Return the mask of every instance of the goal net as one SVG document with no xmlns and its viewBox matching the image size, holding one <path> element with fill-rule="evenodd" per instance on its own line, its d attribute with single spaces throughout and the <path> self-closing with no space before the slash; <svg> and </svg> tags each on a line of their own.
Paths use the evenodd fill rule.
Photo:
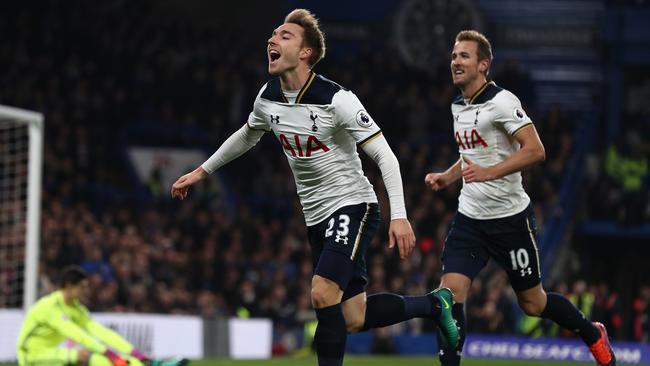
<svg viewBox="0 0 650 366">
<path fill-rule="evenodd" d="M 26 308 L 35 302 L 37 293 L 38 261 L 40 237 L 40 201 L 42 182 L 43 115 L 39 113 L 0 105 L 0 308 Z"/>
</svg>

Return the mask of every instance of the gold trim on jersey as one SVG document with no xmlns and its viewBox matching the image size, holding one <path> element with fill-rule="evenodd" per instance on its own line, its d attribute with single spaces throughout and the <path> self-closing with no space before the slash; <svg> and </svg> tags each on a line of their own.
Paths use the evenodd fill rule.
<svg viewBox="0 0 650 366">
<path fill-rule="evenodd" d="M 303 87 L 302 87 L 297 96 L 295 102 L 295 104 L 299 104 L 302 98 L 309 87 L 315 78 L 316 74 L 312 71 L 307 81 Z"/>
<path fill-rule="evenodd" d="M 531 122 L 529 122 L 522 126 L 521 126 L 514 131 L 512 131 L 514 132 L 510 135 L 514 137 L 517 133 L 519 133 L 522 129 L 526 127 L 533 126 L 533 123 Z"/>
<path fill-rule="evenodd" d="M 487 82 L 477 91 L 469 98 L 469 105 L 473 104 L 477 97 L 485 91 L 489 85 L 497 85 L 492 81 L 488 81 L 490 82 Z"/>
<path fill-rule="evenodd" d="M 360 225 L 357 235 L 355 239 L 354 245 L 350 259 L 354 260 L 358 246 L 364 231 L 366 223 L 367 223 L 370 210 L 371 206 L 368 202 L 367 205 L 366 211 Z"/>
<path fill-rule="evenodd" d="M 380 130 L 358 143 L 359 146 L 362 146 L 378 137 L 382 134 L 382 131 Z"/>
</svg>

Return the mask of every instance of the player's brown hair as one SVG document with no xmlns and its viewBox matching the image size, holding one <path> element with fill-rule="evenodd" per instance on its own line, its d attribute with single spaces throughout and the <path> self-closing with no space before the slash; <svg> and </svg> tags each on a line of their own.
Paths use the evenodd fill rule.
<svg viewBox="0 0 650 366">
<path fill-rule="evenodd" d="M 64 288 L 68 285 L 76 285 L 88 278 L 87 273 L 80 267 L 75 265 L 71 265 L 63 268 L 59 281 L 60 288 Z"/>
<path fill-rule="evenodd" d="M 312 67 L 324 57 L 326 52 L 325 37 L 324 33 L 321 31 L 319 21 L 309 10 L 303 9 L 295 9 L 285 17 L 285 23 L 293 23 L 301 26 L 304 30 L 304 39 L 303 44 L 312 49 L 312 53 L 308 60 L 309 65 Z"/>
<path fill-rule="evenodd" d="M 492 52 L 491 45 L 489 41 L 486 36 L 479 32 L 475 30 L 463 30 L 458 33 L 455 40 L 456 42 L 465 41 L 472 41 L 476 42 L 478 46 L 477 49 L 478 60 L 481 61 L 486 59 L 489 61 L 488 70 L 486 70 L 486 76 L 492 61 L 493 57 Z"/>
</svg>

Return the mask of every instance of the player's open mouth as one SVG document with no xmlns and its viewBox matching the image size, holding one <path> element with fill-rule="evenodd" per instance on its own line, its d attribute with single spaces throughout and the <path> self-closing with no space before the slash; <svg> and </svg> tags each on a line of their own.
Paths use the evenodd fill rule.
<svg viewBox="0 0 650 366">
<path fill-rule="evenodd" d="M 269 56 L 270 62 L 273 62 L 277 60 L 281 57 L 281 55 L 278 51 L 274 50 L 269 50 Z"/>
</svg>

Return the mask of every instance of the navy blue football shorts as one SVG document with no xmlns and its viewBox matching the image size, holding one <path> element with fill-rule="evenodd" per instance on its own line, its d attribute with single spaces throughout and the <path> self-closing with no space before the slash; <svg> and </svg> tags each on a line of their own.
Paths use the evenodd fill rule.
<svg viewBox="0 0 650 366">
<path fill-rule="evenodd" d="M 344 293 L 342 302 L 364 292 L 368 282 L 365 256 L 367 248 L 377 231 L 380 220 L 378 203 L 363 203 L 354 205 L 345 206 L 339 209 L 323 221 L 318 224 L 308 227 L 308 235 L 312 253 L 312 260 L 315 274 L 336 282 Z"/>
<path fill-rule="evenodd" d="M 534 212 L 530 204 L 525 210 L 510 217 L 482 220 L 473 219 L 457 212 L 445 242 L 442 258 L 443 266 L 443 273 L 461 273 L 473 280 L 491 258 L 497 261 L 502 268 L 506 270 L 513 289 L 517 292 L 532 288 L 541 282 L 541 277 L 536 236 L 537 232 Z"/>
</svg>

